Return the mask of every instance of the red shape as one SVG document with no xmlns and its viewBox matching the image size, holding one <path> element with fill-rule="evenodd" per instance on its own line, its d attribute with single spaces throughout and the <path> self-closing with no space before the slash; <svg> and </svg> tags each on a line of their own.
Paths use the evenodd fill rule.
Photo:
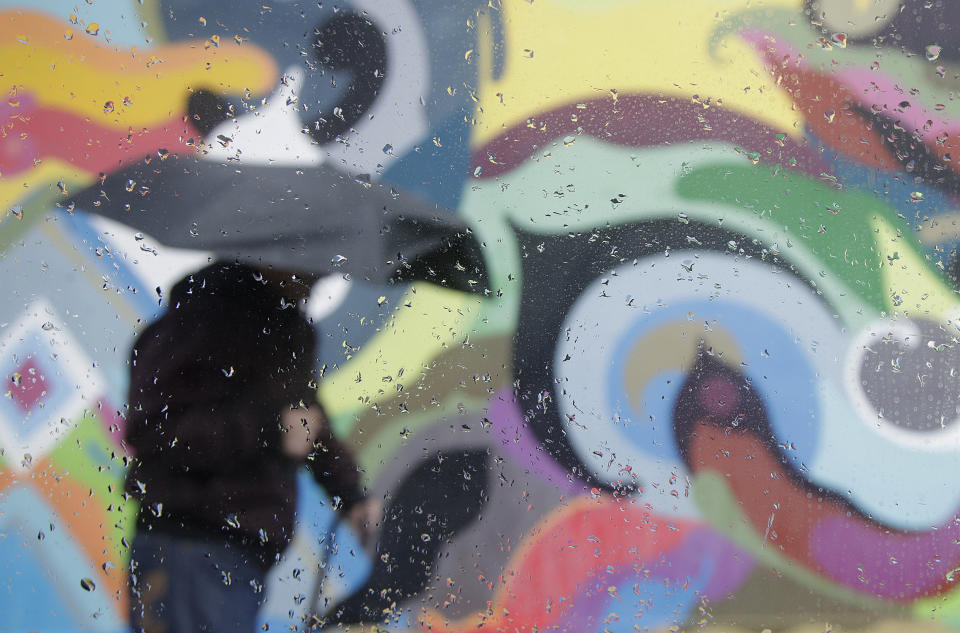
<svg viewBox="0 0 960 633">
<path fill-rule="evenodd" d="M 32 357 L 21 364 L 14 374 L 9 377 L 13 387 L 11 391 L 13 400 L 21 409 L 25 413 L 30 412 L 46 394 L 47 390 L 46 378 L 39 366 Z"/>
<path fill-rule="evenodd" d="M 170 155 L 192 155 L 195 151 L 194 146 L 186 144 L 192 139 L 202 139 L 198 130 L 182 117 L 185 113 L 172 113 L 168 120 L 140 130 L 105 125 L 68 111 L 36 106 L 30 95 L 22 95 L 16 107 L 0 106 L 0 174 L 12 175 L 31 169 L 38 160 L 57 158 L 92 173 L 110 173 L 126 165 L 138 161 L 160 149 L 166 149 Z"/>
</svg>

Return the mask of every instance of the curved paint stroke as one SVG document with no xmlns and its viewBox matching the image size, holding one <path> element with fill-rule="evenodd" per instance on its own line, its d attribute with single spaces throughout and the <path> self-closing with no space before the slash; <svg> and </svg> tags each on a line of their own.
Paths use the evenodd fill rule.
<svg viewBox="0 0 960 633">
<path fill-rule="evenodd" d="M 39 105 L 58 110 L 67 110 L 122 128 L 162 125 L 172 117 L 185 114 L 189 92 L 200 88 L 223 94 L 265 93 L 275 84 L 277 73 L 273 59 L 256 46 L 224 41 L 191 41 L 157 47 L 148 52 L 108 47 L 80 30 L 71 28 L 42 14 L 23 11 L 0 13 L 0 58 L 5 60 L 2 88 L 14 99 L 22 91 L 34 97 Z"/>
<path fill-rule="evenodd" d="M 690 569 L 679 558 L 675 567 L 661 564 L 696 543 L 705 532 L 692 522 L 666 520 L 650 512 L 634 500 L 580 497 L 557 509 L 532 530 L 498 580 L 501 584 L 487 610 L 452 622 L 446 621 L 438 611 L 425 614 L 425 628 L 450 633 L 550 630 L 573 621 L 601 620 L 609 597 L 631 591 L 626 583 L 633 583 L 636 591 L 643 592 L 642 580 L 650 578 L 675 585 L 678 591 L 684 590 L 703 565 L 702 557 L 696 557 Z M 750 558 L 729 545 L 726 550 L 719 548 L 733 585 L 746 576 L 752 566 Z M 730 584 L 713 582 L 714 591 L 730 590 Z M 737 558 L 745 564 L 732 563 Z"/>
<path fill-rule="evenodd" d="M 873 520 L 840 495 L 811 486 L 799 472 L 789 467 L 769 432 L 764 405 L 751 386 L 738 372 L 704 355 L 690 375 L 676 404 L 675 431 L 683 454 L 693 472 L 715 471 L 725 480 L 759 538 L 796 563 L 853 590 L 892 601 L 905 602 L 943 593 L 956 582 L 950 573 L 960 565 L 960 553 L 953 544 L 960 536 L 960 523 L 953 520 L 928 531 L 896 530 Z"/>
<path fill-rule="evenodd" d="M 932 181 L 941 178 L 953 193 L 960 191 L 960 168 L 954 158 L 960 156 L 960 121 L 947 119 L 923 103 L 922 98 L 906 93 L 897 81 L 880 70 L 853 68 L 826 74 L 805 61 L 802 54 L 771 36 L 748 30 L 743 34 L 765 57 L 777 74 L 782 86 L 804 113 L 811 131 L 830 145 L 831 149 L 857 163 L 888 171 L 906 171 L 925 176 Z"/>
<path fill-rule="evenodd" d="M 602 141 L 633 147 L 675 144 L 705 141 L 721 141 L 741 146 L 753 160 L 794 165 L 811 174 L 818 174 L 825 170 L 825 162 L 805 143 L 748 116 L 735 113 L 722 106 L 691 102 L 687 99 L 646 94 L 625 94 L 614 100 L 606 97 L 571 103 L 534 115 L 524 123 L 518 123 L 474 152 L 470 169 L 480 178 L 497 177 L 514 169 L 524 160 L 540 151 L 549 150 L 551 142 L 563 138 L 565 144 L 573 143 L 579 134 L 588 134 Z"/>
</svg>

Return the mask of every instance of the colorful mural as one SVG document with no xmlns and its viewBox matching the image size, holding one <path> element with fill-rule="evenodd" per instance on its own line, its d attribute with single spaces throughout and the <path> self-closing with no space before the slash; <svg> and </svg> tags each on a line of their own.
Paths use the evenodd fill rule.
<svg viewBox="0 0 960 633">
<path fill-rule="evenodd" d="M 14 631 L 126 631 L 126 560 L 135 511 L 121 484 L 131 456 L 124 443 L 127 355 L 135 335 L 164 309 L 169 283 L 208 260 L 206 252 L 170 247 L 139 227 L 135 208 L 127 226 L 69 202 L 75 193 L 169 159 L 275 176 L 290 200 L 313 169 L 333 168 L 366 187 L 386 187 L 397 200 L 417 195 L 464 222 L 481 248 L 487 285 L 465 293 L 434 280 L 381 283 L 335 274 L 319 285 L 309 307 L 322 336 L 319 392 L 338 434 L 356 450 L 368 493 L 385 502 L 378 538 L 366 547 L 338 522 L 323 491 L 302 480 L 298 534 L 270 581 L 261 617 L 265 630 L 516 631 L 948 631 L 960 628 L 960 487 L 952 481 L 960 454 L 960 173 L 959 8 L 946 0 L 691 0 L 681 3 L 629 0 L 422 0 L 244 3 L 159 0 L 2 2 L 0 6 L 4 101 L 0 105 L 0 368 L 5 384 L 0 409 L 0 629 Z M 130 195 L 203 208 L 204 200 L 129 180 Z M 171 227 L 187 243 L 198 227 Z M 336 199 L 303 201 L 328 210 Z"/>
</svg>

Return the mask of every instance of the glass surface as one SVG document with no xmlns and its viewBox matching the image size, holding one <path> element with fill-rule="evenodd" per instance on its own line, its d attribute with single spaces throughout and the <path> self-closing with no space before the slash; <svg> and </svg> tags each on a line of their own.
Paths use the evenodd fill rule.
<svg viewBox="0 0 960 633">
<path fill-rule="evenodd" d="M 164 443 L 157 463 L 185 478 L 221 463 L 239 481 L 256 481 L 232 442 L 252 415 L 257 450 L 290 457 L 297 428 L 259 385 L 210 405 L 210 389 L 262 369 L 288 331 L 241 301 L 235 315 L 257 325 L 252 337 L 200 315 L 150 357 L 183 379 L 209 416 L 175 433 L 178 399 L 145 412 L 131 391 L 132 347 L 149 325 L 183 308 L 176 282 L 218 260 L 250 266 L 262 287 L 310 287 L 309 298 L 285 294 L 271 310 L 301 311 L 318 339 L 305 361 L 310 381 L 301 421 L 320 408 L 368 502 L 345 499 L 325 473 L 312 477 L 306 468 L 263 495 L 295 515 L 295 527 L 269 542 L 283 553 L 247 593 L 260 603 L 255 630 L 608 632 L 647 631 L 948 631 L 960 627 L 960 485 L 956 477 L 960 446 L 960 142 L 960 5 L 950 0 L 594 0 L 362 0 L 326 1 L 0 0 L 0 289 L 0 631 L 129 631 L 131 547 L 137 531 L 176 532 L 178 505 L 137 503 L 158 494 L 188 506 L 173 484 L 144 484 L 129 470 L 151 453 L 134 450 L 129 424 L 152 424 Z M 201 537 L 215 541 L 278 526 L 221 510 L 213 487 L 192 505 L 223 514 Z M 192 330 L 250 351 L 249 367 L 203 351 L 183 362 Z M 249 485 L 229 499 L 242 510 L 257 501 Z M 271 379 L 293 381 L 294 366 L 281 364 Z"/>
</svg>

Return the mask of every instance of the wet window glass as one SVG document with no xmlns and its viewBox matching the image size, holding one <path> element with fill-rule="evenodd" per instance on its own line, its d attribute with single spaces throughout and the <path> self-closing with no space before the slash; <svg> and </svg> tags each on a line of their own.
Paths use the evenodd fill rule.
<svg viewBox="0 0 960 633">
<path fill-rule="evenodd" d="M 0 279 L 0 630 L 61 632 L 382 630 L 543 632 L 712 631 L 949 631 L 960 627 L 960 486 L 955 482 L 960 446 L 960 167 L 960 5 L 950 0 L 690 0 L 681 3 L 605 0 L 375 0 L 249 2 L 169 0 L 0 0 Z"/>
</svg>

